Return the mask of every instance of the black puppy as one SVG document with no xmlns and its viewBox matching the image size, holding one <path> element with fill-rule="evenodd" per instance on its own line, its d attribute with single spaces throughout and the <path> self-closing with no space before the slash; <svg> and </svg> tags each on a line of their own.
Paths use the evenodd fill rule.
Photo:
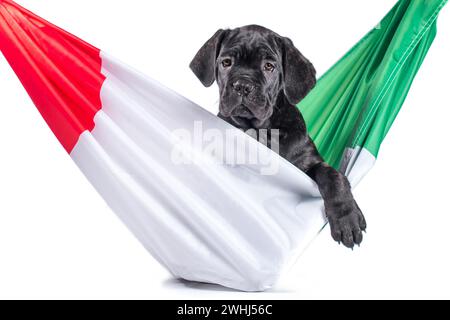
<svg viewBox="0 0 450 320">
<path fill-rule="evenodd" d="M 332 238 L 350 248 L 362 242 L 362 233 L 366 228 L 366 222 L 351 192 L 351 188 L 347 178 L 324 162 L 307 132 L 303 117 L 295 106 L 300 102 L 315 85 L 316 80 L 314 67 L 294 46 L 291 40 L 260 26 L 252 25 L 232 30 L 219 30 L 199 51 L 189 66 L 206 88 L 217 81 L 220 91 L 220 117 L 231 124 L 243 130 L 256 129 L 279 129 L 279 151 L 281 156 L 285 158 L 307 174 L 317 183 L 324 201 L 326 214 L 330 223 Z"/>
</svg>

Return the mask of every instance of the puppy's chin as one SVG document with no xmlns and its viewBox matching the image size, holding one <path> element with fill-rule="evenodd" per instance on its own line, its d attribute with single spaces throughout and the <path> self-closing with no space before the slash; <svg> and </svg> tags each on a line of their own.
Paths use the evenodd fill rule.
<svg viewBox="0 0 450 320">
<path fill-rule="evenodd" d="M 231 119 L 230 123 L 239 128 L 242 129 L 246 130 L 251 129 L 263 129 L 267 127 L 268 125 L 268 120 L 262 120 L 255 118 L 247 118 L 236 116 L 231 116 L 230 119 Z"/>
<path fill-rule="evenodd" d="M 234 108 L 231 112 L 224 112 L 221 108 L 219 115 L 221 118 L 226 120 L 236 127 L 243 129 L 255 128 L 256 129 L 262 129 L 267 128 L 270 124 L 270 118 L 273 113 L 273 111 L 270 107 L 265 114 L 256 116 L 249 111 L 241 112 L 236 113 Z"/>
<path fill-rule="evenodd" d="M 255 129 L 263 129 L 268 127 L 270 123 L 270 122 L 268 118 L 260 119 L 253 117 L 246 117 L 236 116 L 232 115 L 227 117 L 222 114 L 220 114 L 220 118 L 227 119 L 228 122 L 238 128 L 247 130 L 252 128 Z"/>
<path fill-rule="evenodd" d="M 253 128 L 258 129 L 263 129 L 268 128 L 269 124 L 269 118 L 261 119 L 254 118 L 250 120 Z"/>
</svg>

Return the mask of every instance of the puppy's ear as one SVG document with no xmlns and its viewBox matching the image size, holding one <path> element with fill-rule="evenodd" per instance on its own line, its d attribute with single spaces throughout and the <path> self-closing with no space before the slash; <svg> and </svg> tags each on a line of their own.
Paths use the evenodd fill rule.
<svg viewBox="0 0 450 320">
<path fill-rule="evenodd" d="M 309 92 L 316 84 L 316 72 L 311 62 L 304 57 L 301 53 L 293 44 L 291 40 L 287 38 L 283 38 L 283 62 L 284 84 L 284 93 L 290 103 L 294 105 L 298 104 Z"/>
<path fill-rule="evenodd" d="M 205 87 L 210 87 L 214 83 L 215 79 L 215 68 L 216 60 L 218 56 L 220 49 L 222 41 L 227 31 L 220 29 L 208 40 L 198 52 L 190 64 L 190 68 L 199 79 Z"/>
</svg>

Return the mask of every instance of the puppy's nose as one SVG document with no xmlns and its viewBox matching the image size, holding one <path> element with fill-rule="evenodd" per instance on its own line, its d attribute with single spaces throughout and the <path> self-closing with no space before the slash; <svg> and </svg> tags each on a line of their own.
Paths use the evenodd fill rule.
<svg viewBox="0 0 450 320">
<path fill-rule="evenodd" d="M 249 94 L 255 89 L 255 87 L 250 81 L 244 80 L 238 80 L 232 84 L 232 86 L 235 92 L 239 95 L 247 96 Z"/>
</svg>

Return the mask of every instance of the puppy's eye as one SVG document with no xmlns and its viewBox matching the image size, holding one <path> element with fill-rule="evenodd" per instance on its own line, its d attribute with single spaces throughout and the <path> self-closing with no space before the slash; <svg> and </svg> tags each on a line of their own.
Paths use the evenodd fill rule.
<svg viewBox="0 0 450 320">
<path fill-rule="evenodd" d="M 266 63 L 264 66 L 264 70 L 270 72 L 272 72 L 275 68 L 275 66 L 271 63 Z"/>
<path fill-rule="evenodd" d="M 225 68 L 227 68 L 231 66 L 232 64 L 232 60 L 228 58 L 224 59 L 222 62 L 222 66 Z"/>
</svg>

